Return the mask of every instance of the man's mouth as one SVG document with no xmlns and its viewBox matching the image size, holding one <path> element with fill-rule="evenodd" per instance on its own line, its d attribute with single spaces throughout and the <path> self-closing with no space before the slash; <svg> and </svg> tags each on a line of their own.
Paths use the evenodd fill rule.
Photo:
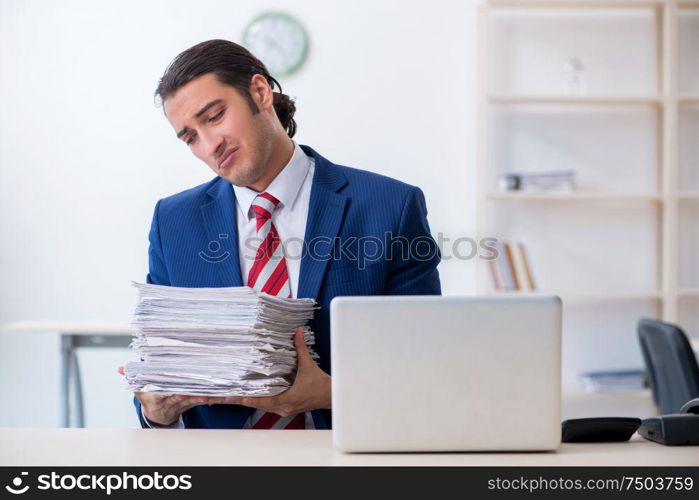
<svg viewBox="0 0 699 500">
<path fill-rule="evenodd" d="M 238 149 L 237 147 L 231 149 L 227 151 L 219 158 L 218 162 L 218 166 L 219 170 L 220 170 L 227 167 L 230 163 L 232 159 L 234 154 Z"/>
</svg>

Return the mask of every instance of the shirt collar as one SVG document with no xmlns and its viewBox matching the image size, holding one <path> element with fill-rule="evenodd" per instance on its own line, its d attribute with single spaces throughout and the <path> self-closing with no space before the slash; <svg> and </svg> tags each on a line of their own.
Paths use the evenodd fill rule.
<svg viewBox="0 0 699 500">
<path fill-rule="evenodd" d="M 294 142 L 294 151 L 289 161 L 277 176 L 273 180 L 265 191 L 279 200 L 281 206 L 292 208 L 307 175 L 310 169 L 310 159 L 303 151 L 298 144 Z M 241 211 L 245 216 L 249 217 L 251 205 L 259 193 L 248 187 L 242 187 L 233 185 L 237 203 Z"/>
</svg>

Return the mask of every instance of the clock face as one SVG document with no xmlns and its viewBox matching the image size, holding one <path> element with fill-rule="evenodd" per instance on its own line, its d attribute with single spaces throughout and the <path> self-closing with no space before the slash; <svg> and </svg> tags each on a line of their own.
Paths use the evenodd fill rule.
<svg viewBox="0 0 699 500">
<path fill-rule="evenodd" d="M 259 59 L 263 62 L 273 76 L 284 76 L 292 73 L 299 68 L 306 56 L 308 43 L 306 33 L 302 26 L 292 17 L 284 13 L 270 12 L 261 15 L 254 19 L 246 29 L 243 38 L 243 44 Z"/>
</svg>

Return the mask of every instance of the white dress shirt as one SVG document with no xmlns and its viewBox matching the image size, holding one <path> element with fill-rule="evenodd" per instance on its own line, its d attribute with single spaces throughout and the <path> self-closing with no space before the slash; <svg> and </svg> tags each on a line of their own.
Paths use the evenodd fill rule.
<svg viewBox="0 0 699 500">
<path fill-rule="evenodd" d="M 302 253 L 309 207 L 310 196 L 315 166 L 313 158 L 307 156 L 296 142 L 291 159 L 265 190 L 279 200 L 279 204 L 272 214 L 272 222 L 275 226 L 280 237 L 284 250 L 292 296 L 297 298 Z M 255 261 L 255 257 L 260 241 L 257 237 L 256 219 L 250 207 L 259 193 L 250 188 L 233 185 L 236 201 L 236 212 L 238 239 L 239 262 L 243 284 L 247 285 L 248 274 Z M 182 417 L 176 422 L 170 425 L 164 426 L 149 422 L 143 415 L 146 424 L 154 428 L 184 428 Z M 315 428 L 310 412 L 306 412 L 306 428 Z M 251 418 L 247 420 L 245 428 L 249 428 Z"/>
<path fill-rule="evenodd" d="M 265 191 L 279 200 L 279 204 L 272 214 L 272 221 L 279 235 L 284 249 L 292 296 L 297 298 L 302 253 L 306 227 L 314 168 L 314 160 L 308 157 L 298 145 L 294 143 L 294 152 L 289 162 L 270 184 Z M 233 185 L 236 199 L 239 259 L 243 284 L 247 284 L 248 274 L 255 261 L 255 256 L 261 240 L 257 237 L 256 220 L 251 205 L 259 193 L 250 188 Z"/>
</svg>

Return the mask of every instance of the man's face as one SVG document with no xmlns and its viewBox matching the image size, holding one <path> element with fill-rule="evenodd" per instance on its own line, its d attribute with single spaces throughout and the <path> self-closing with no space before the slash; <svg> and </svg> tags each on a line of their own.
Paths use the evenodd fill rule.
<svg viewBox="0 0 699 500">
<path fill-rule="evenodd" d="M 212 72 L 196 78 L 184 85 L 165 101 L 164 106 L 165 114 L 180 139 L 187 144 L 195 156 L 203 161 L 218 175 L 239 186 L 248 186 L 256 182 L 264 173 L 272 154 L 274 129 L 266 109 L 270 106 L 265 103 L 264 88 L 261 93 L 257 91 L 262 85 L 252 86 L 252 95 L 261 112 L 253 115 L 247 100 L 234 88 L 219 81 Z"/>
</svg>

